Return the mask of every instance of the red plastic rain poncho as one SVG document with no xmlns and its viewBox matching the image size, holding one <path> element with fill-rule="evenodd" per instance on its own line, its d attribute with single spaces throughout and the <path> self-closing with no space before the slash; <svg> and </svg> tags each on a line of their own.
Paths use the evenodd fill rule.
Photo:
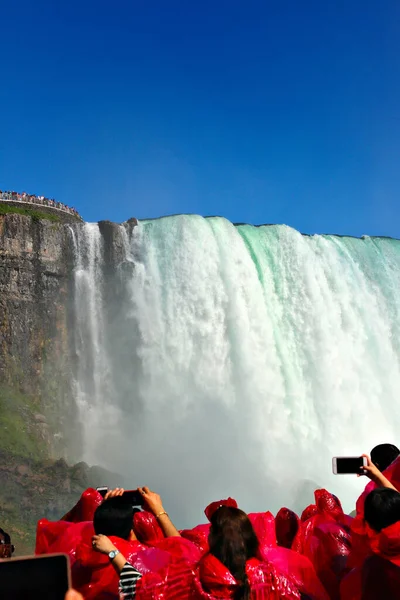
<svg viewBox="0 0 400 600">
<path fill-rule="evenodd" d="M 318 514 L 318 508 L 316 504 L 312 504 L 308 506 L 303 510 L 303 511 L 300 518 L 301 522 L 305 522 L 306 521 L 317 514 Z"/>
<path fill-rule="evenodd" d="M 252 591 L 252 598 L 259 600 L 300 600 L 301 595 L 292 579 L 278 572 L 271 563 L 262 562 L 257 559 L 252 559 L 247 562 L 246 571 Z M 200 562 L 196 571 L 193 583 L 193 591 L 190 597 L 195 600 L 231 599 L 233 596 L 238 584 L 228 569 L 216 558 L 209 553 Z"/>
<path fill-rule="evenodd" d="M 365 559 L 362 565 L 352 570 L 343 580 L 341 586 L 341 600 L 400 600 L 400 521 L 376 533 L 368 525 L 364 523 L 365 535 L 368 540 L 371 555 Z"/>
<path fill-rule="evenodd" d="M 285 507 L 280 509 L 275 518 L 275 529 L 277 542 L 278 546 L 290 549 L 291 548 L 295 537 L 300 526 L 300 520 L 297 514 Z"/>
<path fill-rule="evenodd" d="M 265 556 L 265 560 L 271 563 L 278 572 L 287 577 L 291 578 L 293 582 L 302 594 L 309 600 L 329 600 L 327 592 L 317 576 L 314 568 L 310 560 L 305 556 L 286 548 L 276 547 L 268 550 Z"/>
<path fill-rule="evenodd" d="M 75 523 L 83 521 L 93 521 L 94 514 L 97 508 L 103 501 L 103 497 L 93 488 L 89 488 L 83 492 L 80 498 L 73 508 L 68 513 L 62 517 L 62 520 Z"/>
<path fill-rule="evenodd" d="M 400 455 L 383 473 L 388 480 L 393 484 L 396 489 L 400 491 Z M 366 486 L 363 493 L 360 496 L 357 501 L 356 506 L 357 515 L 363 516 L 364 512 L 364 505 L 365 499 L 369 493 L 378 487 L 372 480 Z"/>
<path fill-rule="evenodd" d="M 210 528 L 210 523 L 199 525 L 190 530 L 184 530 L 180 532 L 182 537 L 189 540 L 194 543 L 201 553 L 203 555 L 208 552 L 209 548 L 208 543 L 208 539 Z"/>
<path fill-rule="evenodd" d="M 133 529 L 137 537 L 143 544 L 152 545 L 157 542 L 164 539 L 164 534 L 155 516 L 151 513 L 147 511 L 143 511 L 134 513 L 133 522 Z"/>
<path fill-rule="evenodd" d="M 259 548 L 260 556 L 263 557 L 268 549 L 276 546 L 275 519 L 271 512 L 267 511 L 262 513 L 251 513 L 247 515 L 250 520 L 259 542 Z"/>
<path fill-rule="evenodd" d="M 317 490 L 315 494 L 317 513 L 302 524 L 300 529 L 293 543 L 293 549 L 302 553 L 310 559 L 318 576 L 332 600 L 339 600 L 340 594 L 339 589 L 341 580 L 347 572 L 347 559 L 350 552 L 351 544 L 350 526 L 352 519 L 345 515 L 339 502 L 335 497 L 325 490 Z"/>
<path fill-rule="evenodd" d="M 76 504 L 61 520 L 52 522 L 45 519 L 40 520 L 37 525 L 35 554 L 43 554 L 53 552 L 66 552 L 72 557 L 71 551 L 73 542 L 70 539 L 77 541 L 78 537 L 77 530 L 70 527 L 72 523 L 76 524 L 85 522 L 86 526 L 82 526 L 82 531 L 86 531 L 91 526 L 96 508 L 102 503 L 103 499 L 99 493 L 91 487 L 84 491 Z M 66 550 L 59 550 L 62 546 Z"/>
<path fill-rule="evenodd" d="M 206 554 L 209 550 L 208 539 L 210 528 L 210 523 L 205 524 L 201 524 L 191 529 L 187 529 L 180 532 L 182 537 L 192 542 L 198 549 L 202 555 Z M 237 509 L 237 502 L 231 498 L 217 501 L 211 503 L 205 508 L 204 512 L 208 520 L 210 520 L 215 511 L 221 506 L 231 506 Z"/>
<path fill-rule="evenodd" d="M 262 580 L 258 583 L 262 586 L 258 592 L 261 599 L 276 576 L 279 580 L 281 594 L 287 580 L 289 589 L 294 589 L 296 594 L 300 591 L 309 598 L 315 600 L 328 600 L 326 592 L 316 576 L 314 568 L 307 558 L 289 550 L 277 547 L 274 516 L 269 512 L 262 513 L 252 513 L 248 515 L 259 541 L 259 560 L 249 564 L 258 564 L 265 574 L 268 570 L 269 574 L 266 581 Z M 218 583 L 217 588 L 222 584 L 223 593 L 227 592 L 226 586 L 233 578 L 231 574 L 227 573 L 228 581 L 223 575 L 221 580 L 221 574 L 226 573 L 225 567 L 214 557 L 207 555 L 199 563 L 199 577 L 201 581 L 196 584 L 197 591 L 203 587 L 199 583 L 206 581 L 206 591 L 210 585 L 207 580 L 216 576 Z M 237 507 L 236 502 L 230 498 L 226 500 L 222 500 L 211 504 L 206 508 L 205 512 L 209 519 L 220 506 L 225 505 Z M 201 530 L 201 535 L 205 535 L 204 525 Z M 213 594 L 217 595 L 217 591 L 214 590 Z M 208 575 L 204 581 L 204 574 Z"/>
<path fill-rule="evenodd" d="M 352 546 L 348 561 L 348 565 L 349 569 L 360 567 L 372 552 L 364 523 L 364 506 L 365 500 L 369 493 L 378 487 L 374 482 L 370 481 L 366 486 L 363 492 L 358 499 L 356 505 L 357 515 L 351 526 L 352 532 Z M 400 456 L 383 472 L 387 478 L 396 488 L 400 490 Z"/>
<path fill-rule="evenodd" d="M 92 522 L 87 522 L 71 523 L 64 521 L 51 522 L 43 519 L 38 522 L 35 553 L 38 554 L 63 553 L 68 554 L 72 567 L 75 561 L 77 546 L 83 541 L 90 545 L 94 531 Z"/>
<path fill-rule="evenodd" d="M 72 579 L 73 587 L 79 591 L 86 600 L 105 600 L 118 599 L 118 592 L 119 578 L 107 555 L 94 551 L 90 541 L 85 540 L 77 544 L 75 561 L 72 570 Z M 123 554 L 127 561 L 134 565 L 136 561 L 142 559 L 142 565 L 145 560 L 145 547 L 137 541 L 127 541 L 117 537 L 110 537 L 110 539 L 117 549 Z M 155 567 L 162 563 L 162 557 L 157 556 L 155 560 Z"/>
</svg>

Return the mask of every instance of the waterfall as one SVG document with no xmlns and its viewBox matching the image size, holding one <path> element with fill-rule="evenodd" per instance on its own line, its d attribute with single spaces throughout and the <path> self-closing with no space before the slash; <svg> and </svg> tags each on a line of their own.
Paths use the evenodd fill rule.
<svg viewBox="0 0 400 600">
<path fill-rule="evenodd" d="M 77 368 L 75 383 L 76 399 L 84 434 L 85 452 L 84 458 L 89 460 L 96 455 L 96 447 L 90 443 L 106 432 L 108 427 L 116 424 L 114 417 L 116 412 L 111 401 L 110 404 L 112 382 L 105 342 L 105 325 L 103 299 L 103 242 L 97 223 L 86 223 L 76 227 L 76 232 L 71 226 L 75 263 L 74 281 L 75 325 L 74 337 Z M 92 430 L 97 432 L 95 437 Z"/>
<path fill-rule="evenodd" d="M 201 510 L 209 501 L 230 495 L 236 497 L 245 510 L 277 510 L 282 504 L 299 509 L 312 501 L 311 490 L 320 485 L 340 496 L 349 512 L 365 481 L 331 474 L 332 455 L 359 455 L 382 441 L 396 442 L 400 419 L 397 395 L 400 385 L 400 241 L 382 238 L 357 239 L 332 236 L 304 236 L 287 226 L 235 226 L 224 219 L 184 215 L 143 222 L 132 229 L 126 224 L 118 227 L 116 242 L 121 256 L 107 269 L 104 264 L 104 240 L 97 224 L 77 225 L 75 280 L 76 352 L 79 358 L 76 379 L 78 404 L 85 429 L 86 460 L 125 473 L 132 488 L 146 483 L 161 492 L 180 526 L 201 520 Z"/>
</svg>

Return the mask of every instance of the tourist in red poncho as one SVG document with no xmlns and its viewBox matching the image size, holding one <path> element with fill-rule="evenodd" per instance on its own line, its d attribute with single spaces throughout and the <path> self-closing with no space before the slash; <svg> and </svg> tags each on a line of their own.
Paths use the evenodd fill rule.
<svg viewBox="0 0 400 600">
<path fill-rule="evenodd" d="M 347 571 L 347 560 L 351 546 L 351 537 L 350 526 L 352 519 L 345 514 L 339 500 L 325 489 L 315 490 L 315 504 L 308 507 L 303 513 L 300 526 L 292 545 L 292 549 L 308 557 L 314 566 L 317 575 L 324 586 L 331 600 L 340 600 L 340 583 Z"/>
<path fill-rule="evenodd" d="M 364 531 L 362 532 L 360 527 L 359 534 L 363 533 L 369 544 L 370 554 L 359 567 L 352 570 L 343 581 L 341 587 L 341 600 L 400 600 L 400 493 L 390 488 L 378 488 L 370 493 L 365 500 L 363 525 Z"/>
<path fill-rule="evenodd" d="M 351 525 L 352 541 L 352 546 L 347 565 L 348 570 L 361 566 L 366 558 L 372 553 L 365 527 L 364 520 L 364 502 L 372 490 L 379 488 L 386 488 L 396 490 L 400 480 L 400 459 L 398 458 L 386 469 L 384 474 L 379 470 L 374 462 L 366 455 L 362 455 L 367 459 L 367 464 L 363 469 L 363 475 L 366 475 L 371 480 L 357 501 L 357 514 Z"/>
<path fill-rule="evenodd" d="M 193 600 L 209 600 L 220 599 L 245 600 L 252 598 L 259 600 L 298 600 L 303 599 L 326 600 L 327 596 L 317 579 L 309 560 L 289 550 L 277 548 L 274 533 L 274 524 L 270 522 L 271 513 L 258 513 L 251 518 L 238 508 L 234 500 L 229 500 L 213 503 L 205 511 L 210 523 L 210 528 L 208 540 L 209 551 L 200 561 L 195 571 Z"/>
</svg>

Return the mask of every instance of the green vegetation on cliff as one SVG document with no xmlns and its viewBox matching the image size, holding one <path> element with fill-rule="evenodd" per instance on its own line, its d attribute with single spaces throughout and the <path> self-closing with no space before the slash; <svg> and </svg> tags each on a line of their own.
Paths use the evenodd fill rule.
<svg viewBox="0 0 400 600">
<path fill-rule="evenodd" d="M 94 487 L 104 484 L 115 485 L 115 477 L 96 467 L 89 468 L 85 463 L 80 463 L 71 467 L 62 459 L 56 461 L 50 460 L 37 461 L 18 458 L 8 453 L 0 452 L 0 526 L 11 534 L 12 541 L 16 547 L 16 555 L 21 556 L 34 552 L 37 521 L 43 518 L 54 520 L 61 518 L 66 512 L 72 508 L 84 490 L 89 487 Z"/>
<path fill-rule="evenodd" d="M 37 402 L 27 395 L 23 394 L 8 386 L 0 385 L 0 452 L 9 453 L 16 457 L 22 457 L 34 460 L 39 460 L 48 456 L 48 449 L 44 437 L 41 433 L 46 427 L 45 420 L 39 413 L 39 407 Z"/>
<path fill-rule="evenodd" d="M 17 207 L 10 205 L 0 203 L 0 215 L 11 214 L 18 214 L 31 217 L 37 221 L 43 219 L 55 222 L 60 222 L 60 217 L 56 214 L 47 213 L 39 210 L 27 208 Z"/>
<path fill-rule="evenodd" d="M 49 457 L 49 443 L 47 438 L 51 435 L 45 416 L 41 413 L 39 401 L 28 394 L 24 394 L 4 384 L 0 384 L 0 527 L 9 532 L 16 547 L 16 555 L 20 556 L 33 553 L 35 545 L 36 527 L 37 521 L 42 518 L 57 520 L 72 507 L 87 487 L 124 485 L 123 477 L 110 473 L 99 467 L 90 467 L 82 462 L 70 467 L 64 459 L 54 460 Z"/>
</svg>

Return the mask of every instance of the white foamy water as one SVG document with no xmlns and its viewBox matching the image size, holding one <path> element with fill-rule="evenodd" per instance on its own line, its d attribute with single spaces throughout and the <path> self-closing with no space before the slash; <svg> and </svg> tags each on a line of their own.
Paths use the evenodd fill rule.
<svg viewBox="0 0 400 600">
<path fill-rule="evenodd" d="M 364 481 L 331 475 L 332 455 L 357 455 L 386 440 L 396 443 L 400 420 L 397 396 L 400 384 L 400 287 L 400 241 L 374 238 L 357 239 L 322 236 L 307 237 L 286 226 L 259 227 L 235 226 L 221 218 L 204 219 L 197 216 L 178 216 L 140 223 L 133 231 L 121 225 L 117 241 L 124 257 L 110 267 L 104 266 L 104 242 L 96 223 L 75 228 L 75 286 L 76 350 L 80 362 L 76 377 L 78 403 L 85 429 L 85 459 L 126 473 L 133 486 L 147 484 L 159 490 L 180 526 L 199 521 L 203 507 L 210 501 L 228 495 L 235 496 L 245 510 L 277 509 L 284 504 L 299 510 L 312 500 L 310 489 L 323 485 L 339 496 L 350 512 Z"/>
</svg>

